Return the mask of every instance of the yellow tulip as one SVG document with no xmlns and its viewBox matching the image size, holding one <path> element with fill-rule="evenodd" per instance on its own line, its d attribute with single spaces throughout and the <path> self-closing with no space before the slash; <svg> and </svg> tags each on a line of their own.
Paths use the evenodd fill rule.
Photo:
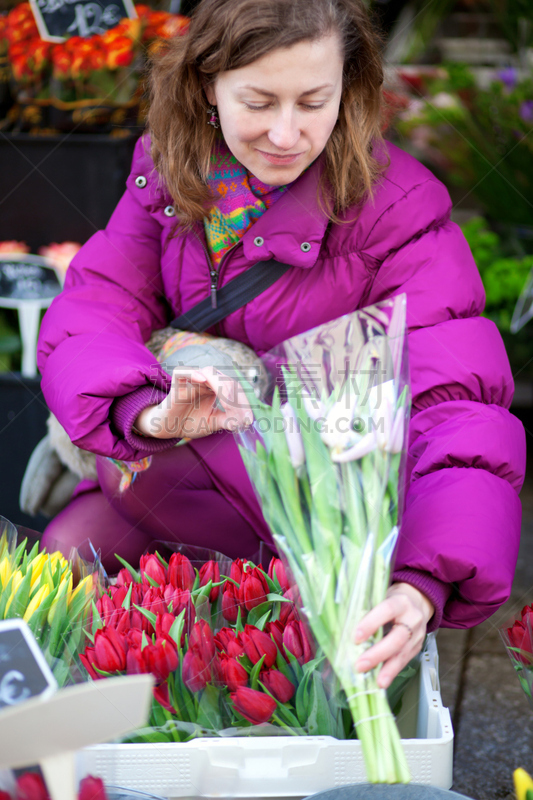
<svg viewBox="0 0 533 800">
<path fill-rule="evenodd" d="M 517 800 L 526 800 L 528 791 L 533 790 L 533 781 L 529 774 L 523 768 L 518 768 L 513 772 L 514 786 Z"/>
<path fill-rule="evenodd" d="M 69 566 L 68 561 L 64 558 L 60 551 L 56 551 L 48 556 L 50 564 L 51 571 L 53 575 L 57 567 L 58 562 L 61 567 L 61 576 L 64 572 Z"/>
<path fill-rule="evenodd" d="M 28 565 L 28 569 L 31 569 L 32 575 L 31 584 L 32 591 L 39 580 L 48 557 L 45 553 L 39 553 Z"/>
<path fill-rule="evenodd" d="M 50 593 L 49 587 L 45 584 L 40 587 L 28 605 L 24 614 L 23 619 L 27 623 L 33 614 L 45 599 Z"/>
<path fill-rule="evenodd" d="M 5 556 L 0 562 L 0 583 L 2 588 L 5 588 L 12 574 L 10 560 Z"/>
<path fill-rule="evenodd" d="M 76 596 L 82 592 L 87 596 L 89 595 L 93 587 L 93 576 L 94 575 L 90 574 L 80 581 L 76 588 L 70 593 L 68 600 L 69 607 L 76 597 Z"/>
<path fill-rule="evenodd" d="M 22 572 L 18 569 L 13 575 L 12 579 L 10 596 L 7 602 L 6 607 L 4 613 L 4 618 L 7 618 L 8 612 L 11 604 L 23 578 Z"/>
</svg>

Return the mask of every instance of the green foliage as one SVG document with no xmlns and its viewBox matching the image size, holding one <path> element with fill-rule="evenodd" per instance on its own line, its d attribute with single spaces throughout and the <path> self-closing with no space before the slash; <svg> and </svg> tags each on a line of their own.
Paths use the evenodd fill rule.
<svg viewBox="0 0 533 800">
<path fill-rule="evenodd" d="M 480 217 L 474 217 L 461 227 L 471 249 L 482 279 L 486 294 L 485 316 L 493 320 L 502 332 L 508 332 L 514 308 L 530 272 L 533 268 L 533 255 L 518 257 L 505 254 L 500 237 L 489 229 L 487 221 Z"/>
</svg>

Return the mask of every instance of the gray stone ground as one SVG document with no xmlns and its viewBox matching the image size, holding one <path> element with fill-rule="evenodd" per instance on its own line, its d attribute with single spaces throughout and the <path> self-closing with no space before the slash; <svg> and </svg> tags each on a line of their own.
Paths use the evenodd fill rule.
<svg viewBox="0 0 533 800">
<path fill-rule="evenodd" d="M 520 765 L 533 775 L 533 713 L 517 679 L 498 632 L 498 628 L 525 605 L 533 602 L 533 463 L 530 459 L 525 485 L 521 494 L 523 508 L 522 537 L 518 564 L 511 599 L 497 614 L 477 628 L 470 631 L 443 629 L 438 632 L 437 641 L 439 651 L 441 691 L 444 705 L 449 707 L 454 726 L 455 738 L 454 777 L 453 790 L 479 800 L 493 800 L 499 798 L 513 798 L 512 771 Z M 529 449 L 533 443 L 533 428 L 525 420 Z"/>
</svg>

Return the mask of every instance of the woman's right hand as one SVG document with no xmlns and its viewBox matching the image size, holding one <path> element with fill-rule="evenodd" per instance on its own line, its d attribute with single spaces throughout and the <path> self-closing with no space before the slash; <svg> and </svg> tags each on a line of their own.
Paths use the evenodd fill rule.
<svg viewBox="0 0 533 800">
<path fill-rule="evenodd" d="M 239 427 L 249 425 L 253 422 L 253 414 L 243 389 L 238 381 L 210 367 L 196 369 L 185 367 L 176 367 L 173 372 L 170 392 L 160 404 L 146 407 L 139 415 L 134 424 L 134 428 L 144 435 L 162 439 L 180 437 L 199 438 L 221 430 L 235 430 Z"/>
</svg>

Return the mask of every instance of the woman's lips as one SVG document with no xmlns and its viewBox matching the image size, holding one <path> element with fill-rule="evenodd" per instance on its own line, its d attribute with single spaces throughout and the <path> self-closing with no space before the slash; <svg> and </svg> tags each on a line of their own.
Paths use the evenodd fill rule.
<svg viewBox="0 0 533 800">
<path fill-rule="evenodd" d="M 258 150 L 259 153 L 267 159 L 270 163 L 277 164 L 290 164 L 295 162 L 303 153 L 298 153 L 290 155 L 282 156 L 269 153 L 264 151 Z"/>
</svg>

